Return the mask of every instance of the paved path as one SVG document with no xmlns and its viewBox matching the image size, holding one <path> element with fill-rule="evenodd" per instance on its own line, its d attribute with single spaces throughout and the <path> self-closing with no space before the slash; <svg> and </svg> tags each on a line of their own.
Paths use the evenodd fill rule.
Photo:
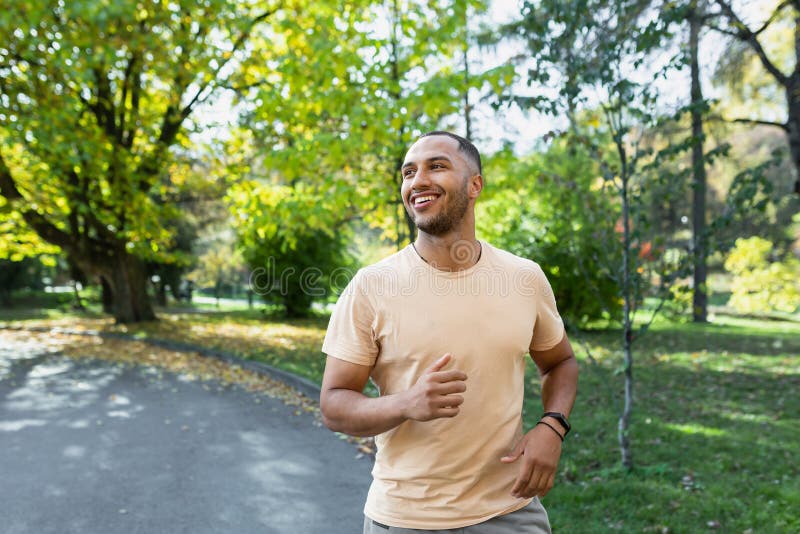
<svg viewBox="0 0 800 534">
<path fill-rule="evenodd" d="M 16 337 L 0 339 L 0 530 L 3 534 L 228 533 L 360 533 L 363 503 L 370 478 L 371 460 L 367 457 L 357 458 L 356 448 L 315 423 L 312 416 L 274 399 L 232 387 L 182 380 L 179 376 L 151 368 L 88 360 L 73 360 Z"/>
</svg>

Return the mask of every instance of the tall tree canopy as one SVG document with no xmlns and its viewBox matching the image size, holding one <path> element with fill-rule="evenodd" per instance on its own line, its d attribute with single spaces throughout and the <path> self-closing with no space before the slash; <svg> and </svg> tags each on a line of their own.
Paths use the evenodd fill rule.
<svg viewBox="0 0 800 534">
<path fill-rule="evenodd" d="M 260 155 L 259 164 L 267 173 L 254 169 L 253 176 L 269 174 L 282 185 L 316 187 L 327 203 L 319 208 L 335 212 L 338 222 L 360 217 L 385 230 L 383 234 L 401 244 L 414 236 L 415 227 L 406 215 L 398 194 L 400 182 L 399 168 L 408 145 L 423 131 L 454 125 L 463 111 L 462 98 L 466 90 L 509 81 L 505 67 L 467 75 L 463 62 L 469 20 L 484 11 L 488 2 L 477 0 L 463 1 L 395 0 L 381 3 L 363 0 L 354 2 L 321 2 L 276 19 L 281 39 L 274 43 L 280 73 L 255 83 L 250 91 L 242 92 L 248 128 L 255 133 L 248 149 Z M 330 220 L 317 213 L 307 221 Z M 255 45 L 264 50 L 266 42 Z"/>
<path fill-rule="evenodd" d="M 9 3 L 0 14 L 0 33 L 7 37 L 0 50 L 0 189 L 6 207 L 0 217 L 17 217 L 44 240 L 63 249 L 83 271 L 101 277 L 113 291 L 115 319 L 126 323 L 154 317 L 147 295 L 144 260 L 165 260 L 164 251 L 170 246 L 171 234 L 162 222 L 176 218 L 174 199 L 203 186 L 203 173 L 193 173 L 187 163 L 192 113 L 220 87 L 235 83 L 251 50 L 247 44 L 254 29 L 277 11 L 276 4 L 254 0 L 233 3 L 223 0 L 138 2 L 133 0 L 79 2 L 50 1 L 31 3 Z"/>
</svg>

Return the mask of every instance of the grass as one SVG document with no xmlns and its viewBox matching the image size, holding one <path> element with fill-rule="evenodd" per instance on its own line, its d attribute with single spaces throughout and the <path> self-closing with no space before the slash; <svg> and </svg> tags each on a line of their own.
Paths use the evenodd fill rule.
<svg viewBox="0 0 800 534">
<path fill-rule="evenodd" d="M 622 390 L 618 331 L 608 330 L 575 333 L 572 337 L 581 368 L 579 395 L 572 418 L 574 429 L 565 444 L 556 486 L 544 500 L 556 532 L 578 533 L 615 532 L 722 532 L 785 533 L 800 532 L 800 483 L 797 460 L 800 456 L 800 332 L 799 322 L 717 316 L 710 325 L 677 324 L 659 319 L 634 346 L 635 405 L 631 431 L 635 468 L 631 473 L 620 469 L 616 430 Z M 0 321 L 20 317 L 27 324 L 64 324 L 131 333 L 139 337 L 168 338 L 221 348 L 289 370 L 319 382 L 324 368 L 324 356 L 319 352 L 328 318 L 286 321 L 248 310 L 198 313 L 162 313 L 162 321 L 131 326 L 117 326 L 95 314 L 76 316 L 65 309 L 57 314 L 20 315 L 18 311 L 0 313 Z M 528 369 L 528 385 L 524 415 L 527 427 L 534 424 L 540 413 L 538 378 L 532 365 Z"/>
<path fill-rule="evenodd" d="M 800 456 L 800 402 L 796 393 L 800 384 L 800 324 L 734 320 L 729 324 L 703 326 L 658 324 L 634 346 L 635 405 L 631 433 L 636 468 L 631 473 L 620 470 L 616 426 L 621 404 L 622 378 L 618 373 L 617 332 L 583 333 L 583 341 L 593 354 L 594 364 L 576 342 L 582 369 L 579 396 L 572 418 L 575 431 L 566 442 L 556 488 L 544 499 L 557 532 L 695 532 L 713 530 L 724 532 L 800 532 L 800 485 L 797 460 Z M 539 416 L 538 402 L 526 403 L 525 423 L 533 424 Z M 535 374 L 528 376 L 533 390 L 537 388 Z"/>
</svg>

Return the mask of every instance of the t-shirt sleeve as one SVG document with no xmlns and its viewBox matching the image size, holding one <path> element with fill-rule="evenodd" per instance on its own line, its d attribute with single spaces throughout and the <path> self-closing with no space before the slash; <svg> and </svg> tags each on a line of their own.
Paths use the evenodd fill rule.
<svg viewBox="0 0 800 534">
<path fill-rule="evenodd" d="M 557 308 L 554 293 L 541 267 L 535 264 L 536 275 L 534 279 L 536 304 L 536 315 L 531 346 L 532 350 L 539 351 L 550 349 L 560 342 L 564 334 L 564 325 Z"/>
<path fill-rule="evenodd" d="M 332 313 L 322 347 L 322 352 L 329 356 L 356 364 L 372 367 L 377 359 L 379 348 L 375 339 L 373 326 L 375 317 L 374 309 L 369 298 L 369 292 L 363 272 L 359 271 L 350 282 L 340 296 Z"/>
</svg>

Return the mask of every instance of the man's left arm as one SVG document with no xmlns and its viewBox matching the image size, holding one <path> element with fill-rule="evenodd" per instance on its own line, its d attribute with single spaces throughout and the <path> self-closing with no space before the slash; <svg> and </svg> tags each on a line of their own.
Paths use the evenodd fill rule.
<svg viewBox="0 0 800 534">
<path fill-rule="evenodd" d="M 557 417 L 546 416 L 542 418 L 520 441 L 511 453 L 500 460 L 505 463 L 519 462 L 519 472 L 511 491 L 513 496 L 523 498 L 546 495 L 553 486 L 558 463 L 566 430 Z M 571 346 L 565 332 L 560 342 L 550 349 L 535 351 L 531 348 L 530 354 L 539 369 L 542 385 L 542 401 L 545 413 L 550 412 L 560 413 L 568 419 L 577 394 L 578 366 Z"/>
</svg>

